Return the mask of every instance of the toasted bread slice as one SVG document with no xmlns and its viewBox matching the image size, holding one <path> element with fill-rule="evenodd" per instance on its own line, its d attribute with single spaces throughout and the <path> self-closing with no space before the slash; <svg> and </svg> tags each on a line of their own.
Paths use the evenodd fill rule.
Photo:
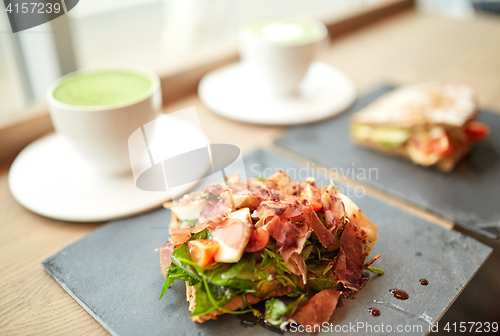
<svg viewBox="0 0 500 336">
<path fill-rule="evenodd" d="M 442 171 L 447 172 L 451 171 L 461 159 L 468 154 L 476 142 L 481 140 L 489 132 L 487 126 L 481 125 L 483 129 L 481 134 L 470 136 L 468 131 L 477 123 L 478 109 L 475 94 L 471 88 L 465 85 L 441 85 L 433 83 L 402 87 L 390 92 L 357 113 L 351 119 L 351 135 L 354 143 L 392 155 L 403 157 L 409 159 L 416 164 L 424 166 L 432 166 Z"/>
<path fill-rule="evenodd" d="M 389 127 L 407 128 L 424 125 L 435 125 L 453 127 L 462 127 L 467 121 L 476 119 L 477 115 L 477 101 L 473 90 L 469 86 L 463 85 L 441 85 L 434 83 L 408 86 L 397 89 L 385 95 L 354 115 L 351 120 L 352 124 L 383 125 Z"/>
</svg>

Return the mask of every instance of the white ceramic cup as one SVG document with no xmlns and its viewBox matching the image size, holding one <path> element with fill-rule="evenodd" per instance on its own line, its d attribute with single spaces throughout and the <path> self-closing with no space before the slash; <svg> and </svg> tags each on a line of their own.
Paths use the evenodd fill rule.
<svg viewBox="0 0 500 336">
<path fill-rule="evenodd" d="M 241 26 L 239 31 L 240 53 L 242 61 L 258 79 L 263 89 L 276 96 L 294 96 L 298 94 L 299 85 L 304 78 L 311 64 L 315 59 L 320 51 L 328 45 L 328 32 L 326 26 L 320 21 L 310 18 L 276 18 L 274 19 L 262 19 L 249 22 Z M 307 33 L 306 37 L 303 32 Z"/>
<path fill-rule="evenodd" d="M 131 172 L 128 147 L 128 138 L 134 131 L 157 117 L 162 105 L 162 98 L 159 79 L 156 74 L 142 69 L 120 68 L 107 68 L 79 71 L 66 75 L 55 82 L 49 89 L 47 94 L 52 122 L 56 131 L 69 143 L 71 149 L 96 172 L 103 175 L 110 175 L 123 174 Z M 55 99 L 53 94 L 55 89 L 72 76 L 107 71 L 117 71 L 137 74 L 151 80 L 152 85 L 146 92 L 130 102 L 106 106 L 79 106 L 63 103 Z"/>
</svg>

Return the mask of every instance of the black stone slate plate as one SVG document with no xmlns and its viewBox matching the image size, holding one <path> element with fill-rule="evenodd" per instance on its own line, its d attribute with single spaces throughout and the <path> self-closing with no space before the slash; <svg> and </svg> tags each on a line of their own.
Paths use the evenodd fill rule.
<svg viewBox="0 0 500 336">
<path fill-rule="evenodd" d="M 44 261 L 41 266 L 86 310 L 113 335 L 237 335 L 274 334 L 275 332 L 259 326 L 247 327 L 236 315 L 222 315 L 218 320 L 200 324 L 190 321 L 185 294 L 185 285 L 177 281 L 160 302 L 158 298 L 164 281 L 160 272 L 158 254 L 153 251 L 167 240 L 170 212 L 164 208 L 143 215 L 108 223 Z M 423 335 L 428 332 L 429 325 L 438 321 L 491 252 L 490 248 L 460 233 L 443 229 L 370 197 L 352 198 L 378 226 L 380 237 L 373 254 L 382 253 L 382 257 L 375 265 L 385 269 L 384 276 L 372 276 L 365 287 L 351 300 L 342 300 L 334 315 L 332 322 L 344 329 L 361 322 L 395 328 L 399 325 L 420 329 L 407 334 Z M 263 151 L 258 151 L 244 158 L 248 176 L 265 173 L 269 175 L 278 169 L 287 169 L 290 175 L 299 174 L 307 176 L 308 172 L 293 162 Z M 404 289 L 409 295 L 409 299 L 404 302 L 393 297 L 388 291 L 395 288 Z M 369 314 L 369 308 L 377 308 L 382 312 L 378 318 Z M 422 278 L 428 279 L 430 285 L 422 286 L 418 281 Z M 318 179 L 318 183 L 323 185 L 329 181 Z M 358 333 L 366 333 L 363 328 Z"/>
<path fill-rule="evenodd" d="M 481 110 L 479 120 L 490 126 L 491 134 L 473 150 L 472 154 L 458 165 L 452 173 L 445 173 L 429 168 L 423 168 L 403 159 L 356 146 L 350 140 L 348 123 L 352 114 L 364 107 L 382 95 L 392 90 L 394 86 L 384 86 L 358 99 L 352 107 L 340 116 L 322 122 L 289 128 L 275 143 L 330 168 L 334 168 L 333 173 L 339 175 L 343 174 L 348 177 L 377 188 L 386 193 L 397 197 L 454 222 L 458 225 L 497 240 L 500 233 L 500 154 L 500 116 Z M 372 168 L 378 169 L 378 178 L 373 169 L 371 179 L 367 174 L 363 175 L 361 170 Z"/>
</svg>

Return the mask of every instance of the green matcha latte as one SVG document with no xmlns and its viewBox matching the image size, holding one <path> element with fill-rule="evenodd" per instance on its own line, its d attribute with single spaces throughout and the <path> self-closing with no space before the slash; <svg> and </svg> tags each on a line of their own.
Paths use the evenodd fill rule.
<svg viewBox="0 0 500 336">
<path fill-rule="evenodd" d="M 53 92 L 53 97 L 58 101 L 69 105 L 85 107 L 101 107 L 106 106 L 121 105 L 138 101 L 150 90 L 153 84 L 151 79 L 143 75 L 133 72 L 129 72 L 121 70 L 104 70 L 100 71 L 78 74 L 69 77 L 64 80 L 57 86 Z"/>
</svg>

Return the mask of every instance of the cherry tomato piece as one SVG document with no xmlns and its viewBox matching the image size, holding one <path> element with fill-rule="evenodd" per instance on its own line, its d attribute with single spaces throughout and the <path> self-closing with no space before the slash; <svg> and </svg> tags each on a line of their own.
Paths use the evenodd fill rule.
<svg viewBox="0 0 500 336">
<path fill-rule="evenodd" d="M 469 121 L 465 126 L 465 131 L 469 138 L 475 141 L 480 141 L 486 137 L 490 132 L 490 130 L 488 126 L 479 122 L 475 121 Z"/>
<path fill-rule="evenodd" d="M 269 234 L 266 230 L 262 228 L 259 228 L 254 230 L 247 245 L 245 249 L 245 252 L 256 252 L 262 250 L 267 244 L 269 240 L 270 235 Z"/>
<path fill-rule="evenodd" d="M 203 267 L 209 264 L 213 259 L 216 253 L 219 246 L 218 242 L 213 240 L 203 239 L 196 239 L 188 242 L 189 251 L 192 261 L 199 265 Z"/>
</svg>

